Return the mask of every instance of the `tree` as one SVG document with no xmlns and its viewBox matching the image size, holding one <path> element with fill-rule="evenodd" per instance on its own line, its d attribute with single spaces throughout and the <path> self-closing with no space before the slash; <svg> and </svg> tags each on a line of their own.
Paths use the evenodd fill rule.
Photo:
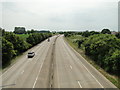
<svg viewBox="0 0 120 90">
<path fill-rule="evenodd" d="M 6 63 L 10 63 L 11 58 L 15 55 L 15 53 L 14 49 L 13 44 L 8 41 L 4 38 L 2 38 L 2 63 L 3 67 Z"/>
<path fill-rule="evenodd" d="M 19 54 L 29 48 L 30 44 L 26 44 L 28 43 L 26 42 L 21 38 L 15 34 L 11 32 L 5 32 L 4 38 L 13 44 L 15 52 L 17 53 L 15 54 Z"/>
<path fill-rule="evenodd" d="M 30 34 L 28 38 L 26 40 L 27 42 L 34 46 L 35 45 L 39 43 L 49 37 L 52 36 L 51 33 L 33 33 L 31 34 Z"/>
<path fill-rule="evenodd" d="M 111 31 L 108 29 L 104 29 L 100 32 L 103 34 L 111 34 Z"/>
<path fill-rule="evenodd" d="M 120 39 L 118 39 L 115 35 L 107 34 L 100 34 L 96 35 L 93 35 L 87 38 L 83 43 L 85 50 L 85 54 L 89 56 L 100 66 L 108 72 L 112 73 L 117 74 L 117 71 L 119 67 L 118 68 L 117 64 L 120 63 Z"/>
<path fill-rule="evenodd" d="M 90 31 L 91 36 L 92 35 L 97 34 L 101 34 L 98 32 L 94 31 Z"/>
<path fill-rule="evenodd" d="M 116 35 L 116 37 L 120 39 L 120 33 L 119 31 Z"/>
<path fill-rule="evenodd" d="M 89 37 L 91 35 L 89 31 L 86 31 L 82 33 L 82 36 L 87 37 Z"/>
<path fill-rule="evenodd" d="M 26 34 L 26 31 L 24 27 L 15 27 L 14 32 L 16 34 Z"/>
</svg>

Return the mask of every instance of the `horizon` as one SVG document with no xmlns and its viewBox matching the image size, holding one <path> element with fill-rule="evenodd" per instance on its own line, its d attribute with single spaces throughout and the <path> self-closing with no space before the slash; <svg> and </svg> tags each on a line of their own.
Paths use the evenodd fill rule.
<svg viewBox="0 0 120 90">
<path fill-rule="evenodd" d="M 63 31 L 72 30 L 87 31 L 85 30 L 100 31 L 105 28 L 113 31 L 118 31 L 118 2 L 119 0 L 79 0 L 64 0 L 58 1 L 54 0 L 48 1 L 50 0 L 40 0 L 42 1 L 34 0 L 36 1 L 31 0 L 27 1 L 19 0 L 15 1 L 16 0 L 3 0 L 0 5 L 1 5 L 2 8 L 1 13 L 2 11 L 2 16 L 0 16 L 2 18 L 2 22 L 0 22 L 1 27 L 7 31 L 14 31 L 14 27 L 21 26 L 26 28 L 26 30 L 36 29 L 34 30 L 46 29 L 52 31 L 58 31 L 62 30 Z"/>
</svg>

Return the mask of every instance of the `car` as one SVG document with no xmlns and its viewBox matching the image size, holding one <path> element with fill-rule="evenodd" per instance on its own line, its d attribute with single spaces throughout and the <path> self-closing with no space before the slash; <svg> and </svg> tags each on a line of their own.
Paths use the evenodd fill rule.
<svg viewBox="0 0 120 90">
<path fill-rule="evenodd" d="M 48 43 L 50 41 L 49 37 L 48 39 Z"/>
<path fill-rule="evenodd" d="M 35 56 L 35 52 L 28 52 L 28 58 L 31 58 Z"/>
</svg>

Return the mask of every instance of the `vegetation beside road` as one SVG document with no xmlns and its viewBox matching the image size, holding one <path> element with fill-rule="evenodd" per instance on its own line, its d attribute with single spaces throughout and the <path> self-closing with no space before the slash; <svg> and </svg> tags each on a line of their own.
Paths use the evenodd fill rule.
<svg viewBox="0 0 120 90">
<path fill-rule="evenodd" d="M 83 32 L 65 32 L 64 34 L 65 38 L 72 47 L 76 50 L 87 60 L 94 66 L 107 78 L 114 84 L 118 87 L 120 88 L 119 82 L 118 78 L 120 74 L 119 75 L 120 66 L 119 68 L 120 62 L 120 40 L 117 36 L 109 34 L 111 33 L 109 31 L 106 35 L 105 30 L 100 33 L 101 32 L 93 32 L 95 31 L 87 32 L 89 31 Z M 103 32 L 105 33 L 102 33 Z"/>
<path fill-rule="evenodd" d="M 27 40 L 25 39 L 29 37 L 29 34 L 15 34 L 24 40 Z"/>
<path fill-rule="evenodd" d="M 16 34 L 12 32 L 7 32 L 3 29 L 0 29 L 2 32 L 2 68 L 4 68 L 9 65 L 11 64 L 11 60 L 15 57 L 21 54 L 30 48 L 44 40 L 53 35 L 50 33 L 35 33 L 37 32 L 26 34 Z"/>
</svg>

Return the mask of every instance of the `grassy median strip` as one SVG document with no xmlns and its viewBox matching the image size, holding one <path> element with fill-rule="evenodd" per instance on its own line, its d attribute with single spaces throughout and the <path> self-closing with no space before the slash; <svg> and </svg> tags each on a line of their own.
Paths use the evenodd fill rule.
<svg viewBox="0 0 120 90">
<path fill-rule="evenodd" d="M 83 57 L 91 64 L 101 73 L 110 81 L 117 87 L 120 88 L 118 77 L 110 74 L 108 73 L 99 66 L 92 60 L 90 59 L 91 58 L 86 55 L 85 54 L 85 53 L 82 49 L 78 48 L 78 47 L 77 43 L 73 43 L 75 39 L 79 38 L 81 37 L 76 36 L 78 37 L 66 37 L 64 38 L 70 45 L 71 46 Z"/>
</svg>

